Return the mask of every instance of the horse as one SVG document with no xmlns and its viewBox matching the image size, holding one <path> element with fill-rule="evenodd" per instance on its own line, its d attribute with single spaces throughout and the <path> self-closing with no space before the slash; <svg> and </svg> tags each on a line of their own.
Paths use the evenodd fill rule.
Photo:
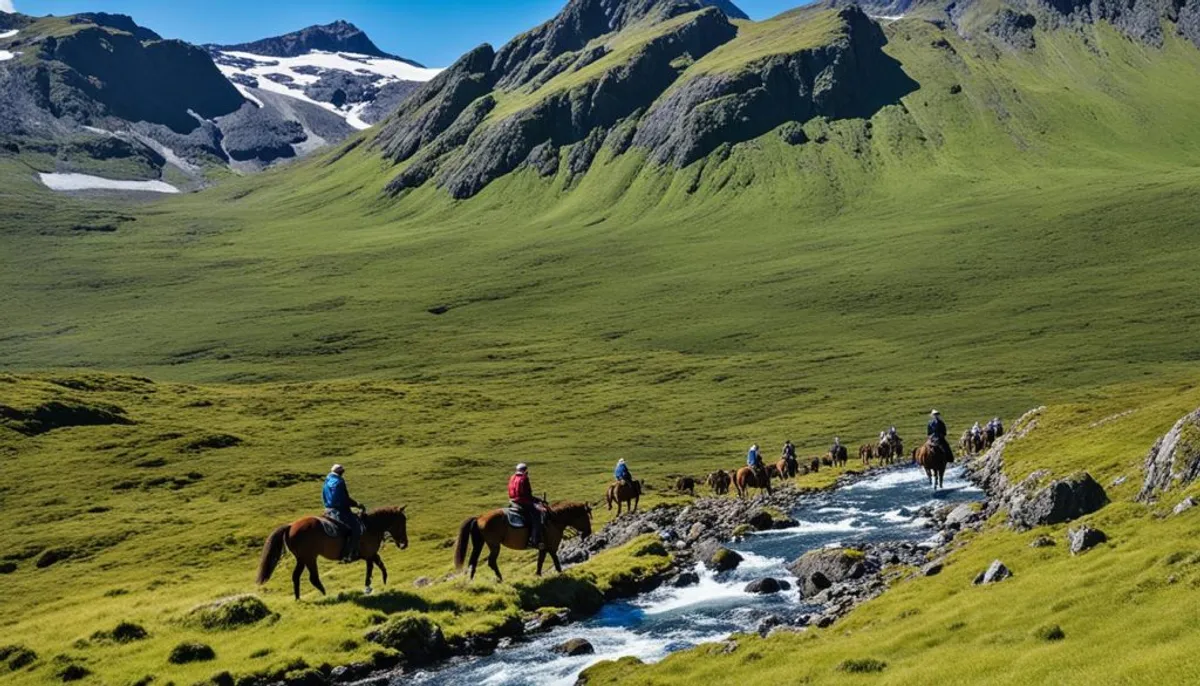
<svg viewBox="0 0 1200 686">
<path fill-rule="evenodd" d="M 747 466 L 739 469 L 736 473 L 734 481 L 739 498 L 743 498 L 748 497 L 748 492 L 750 488 L 754 488 L 765 489 L 768 495 L 772 493 L 769 474 L 765 469 L 761 472 L 757 471 L 753 468 Z"/>
<path fill-rule="evenodd" d="M 809 469 L 810 473 L 815 473 L 819 471 L 821 460 L 819 456 L 815 456 L 811 458 L 809 465 Z"/>
<path fill-rule="evenodd" d="M 461 570 L 466 559 L 468 543 L 472 548 L 469 563 L 469 579 L 473 580 L 482 548 L 486 544 L 489 549 L 487 564 L 494 572 L 498 581 L 503 581 L 497 562 L 501 546 L 516 550 L 527 549 L 530 531 L 529 527 L 511 528 L 505 509 L 496 509 L 479 516 L 468 518 L 461 524 L 455 545 L 454 560 L 455 570 Z M 591 535 L 592 508 L 584 503 L 560 502 L 550 505 L 543 533 L 543 549 L 539 550 L 537 561 L 536 574 L 541 577 L 545 556 L 549 555 L 557 572 L 561 573 L 562 569 L 557 553 L 567 527 L 576 530 L 585 539 Z"/>
<path fill-rule="evenodd" d="M 877 456 L 881 465 L 887 465 L 892 463 L 893 459 L 893 447 L 888 439 L 886 438 L 878 444 L 876 451 Z"/>
<path fill-rule="evenodd" d="M 871 443 L 861 444 L 858 453 L 864 467 L 869 466 L 871 459 L 875 458 L 876 447 Z"/>
<path fill-rule="evenodd" d="M 696 483 L 695 479 L 691 477 L 685 476 L 680 478 L 676 481 L 675 488 L 679 493 L 687 493 L 694 497 L 694 491 Z"/>
<path fill-rule="evenodd" d="M 798 471 L 798 464 L 786 458 L 782 458 L 774 465 L 780 479 L 788 479 L 795 478 Z"/>
<path fill-rule="evenodd" d="M 713 491 L 717 495 L 724 495 L 728 493 L 731 480 L 729 474 L 722 470 L 718 469 L 707 476 L 705 482 Z"/>
<path fill-rule="evenodd" d="M 935 491 L 943 487 L 943 480 L 946 467 L 953 459 L 953 455 L 948 453 L 948 448 L 936 442 L 931 438 L 914 451 L 914 461 L 925 470 L 928 479 Z"/>
<path fill-rule="evenodd" d="M 887 439 L 891 449 L 891 455 L 888 463 L 891 464 L 899 460 L 904 453 L 903 442 L 899 435 L 889 436 Z"/>
<path fill-rule="evenodd" d="M 844 445 L 839 445 L 831 449 L 829 456 L 833 465 L 845 466 L 848 462 L 848 451 Z"/>
<path fill-rule="evenodd" d="M 769 479 L 782 479 L 783 476 L 777 464 L 770 464 L 765 467 L 767 474 Z"/>
<path fill-rule="evenodd" d="M 611 510 L 615 501 L 619 517 L 621 513 L 622 503 L 626 503 L 626 511 L 636 511 L 642 492 L 642 482 L 638 480 L 633 482 L 618 481 L 609 485 L 606 494 L 607 509 Z"/>
<path fill-rule="evenodd" d="M 257 583 L 261 586 L 269 581 L 280 561 L 285 548 L 291 551 L 297 562 L 292 575 L 295 599 L 300 599 L 300 581 L 303 571 L 307 568 L 311 584 L 325 596 L 326 591 L 319 577 L 317 558 L 322 557 L 332 560 L 341 559 L 345 536 L 330 537 L 326 535 L 324 526 L 318 518 L 309 516 L 278 527 L 265 541 L 258 568 Z M 387 581 L 387 570 L 378 554 L 386 536 L 390 536 L 401 551 L 408 547 L 405 506 L 380 508 L 363 515 L 365 530 L 359 540 L 359 557 L 367 563 L 365 590 L 370 593 L 373 568 L 378 565 L 385 585 Z"/>
</svg>

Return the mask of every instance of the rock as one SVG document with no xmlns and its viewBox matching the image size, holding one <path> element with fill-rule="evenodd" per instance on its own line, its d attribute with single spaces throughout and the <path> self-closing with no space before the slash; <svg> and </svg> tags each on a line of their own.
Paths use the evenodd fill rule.
<svg viewBox="0 0 1200 686">
<path fill-rule="evenodd" d="M 765 617 L 759 622 L 756 628 L 756 633 L 763 637 L 765 637 L 775 628 L 784 624 L 783 619 L 776 615 L 771 614 Z"/>
<path fill-rule="evenodd" d="M 999 560 L 995 560 L 985 571 L 980 573 L 973 582 L 977 585 L 985 585 L 999 582 L 1012 577 L 1011 571 Z"/>
<path fill-rule="evenodd" d="M 1030 547 L 1035 548 L 1052 547 L 1056 545 L 1054 539 L 1046 535 L 1039 535 L 1030 542 Z"/>
<path fill-rule="evenodd" d="M 401 616 L 393 618 L 381 626 L 366 633 L 365 638 L 370 641 L 403 653 L 406 662 L 410 665 L 415 666 L 427 664 L 443 657 L 446 652 L 446 642 L 441 628 L 424 617 L 414 616 Z"/>
<path fill-rule="evenodd" d="M 681 588 L 691 586 L 698 584 L 700 580 L 699 574 L 691 571 L 682 572 L 673 579 L 671 583 L 672 587 Z"/>
<path fill-rule="evenodd" d="M 703 535 L 707 529 L 704 523 L 700 522 L 695 522 L 689 530 L 687 538 L 693 542 L 699 540 Z"/>
<path fill-rule="evenodd" d="M 746 593 L 763 594 L 763 595 L 776 593 L 781 590 L 778 581 L 773 578 L 768 577 L 752 581 L 743 588 Z"/>
<path fill-rule="evenodd" d="M 770 512 L 760 509 L 752 514 L 746 522 L 756 530 L 761 531 L 773 530 L 775 518 Z"/>
<path fill-rule="evenodd" d="M 1026 529 L 1044 525 L 1067 522 L 1098 510 L 1109 501 L 1102 486 L 1098 483 L 1087 472 L 1080 472 L 1072 476 L 1054 481 L 1028 498 L 1022 499 L 1015 503 L 1009 518 L 1016 527 Z"/>
<path fill-rule="evenodd" d="M 943 562 L 939 560 L 940 561 L 934 561 L 927 564 L 921 568 L 921 574 L 926 577 L 938 575 L 943 570 L 944 566 Z"/>
<path fill-rule="evenodd" d="M 836 621 L 837 617 L 831 614 L 826 614 L 818 618 L 814 624 L 819 628 L 826 628 L 832 625 Z"/>
<path fill-rule="evenodd" d="M 175 646 L 168 657 L 168 661 L 172 664 L 186 664 L 194 662 L 209 661 L 215 659 L 215 653 L 211 647 L 203 643 L 189 642 L 184 642 Z"/>
<path fill-rule="evenodd" d="M 1015 12 L 1008 8 L 1004 8 L 996 14 L 994 19 L 984 30 L 1003 43 L 1014 49 L 1029 50 L 1035 48 L 1035 40 L 1033 30 L 1037 22 L 1036 18 L 1031 14 Z"/>
<path fill-rule="evenodd" d="M 1158 440 L 1150 450 L 1144 465 L 1145 477 L 1138 499 L 1144 501 L 1149 501 L 1162 491 L 1190 483 L 1200 476 L 1200 408 L 1177 420 L 1170 431 Z"/>
<path fill-rule="evenodd" d="M 1173 515 L 1179 515 L 1193 508 L 1198 504 L 1194 497 L 1189 496 L 1176 505 L 1173 509 Z"/>
<path fill-rule="evenodd" d="M 980 513 L 973 504 L 965 503 L 954 508 L 947 516 L 944 523 L 948 527 L 960 527 L 978 518 Z"/>
<path fill-rule="evenodd" d="M 544 610 L 537 612 L 534 616 L 524 623 L 523 627 L 524 633 L 531 634 L 550 630 L 555 627 L 565 625 L 569 620 L 569 611 L 565 609 L 559 609 L 555 610 Z"/>
<path fill-rule="evenodd" d="M 592 644 L 585 639 L 579 638 L 573 638 L 553 647 L 553 652 L 569 656 L 575 656 L 593 654 L 595 650 Z"/>
<path fill-rule="evenodd" d="M 708 569 L 718 572 L 730 571 L 737 568 L 743 559 L 741 555 L 721 545 L 714 540 L 709 539 L 697 545 L 697 556 Z"/>
<path fill-rule="evenodd" d="M 861 550 L 844 548 L 809 551 L 788 565 L 788 569 L 799 579 L 801 595 L 807 597 L 814 595 L 835 583 L 862 577 L 866 573 L 865 555 Z"/>
<path fill-rule="evenodd" d="M 428 586 L 432 584 L 433 580 L 428 577 L 419 577 L 413 580 L 412 585 L 417 588 L 423 588 Z"/>
<path fill-rule="evenodd" d="M 782 591 L 791 590 L 791 585 L 788 581 L 784 580 L 778 580 L 779 590 Z"/>
<path fill-rule="evenodd" d="M 1072 555 L 1077 555 L 1090 549 L 1103 542 L 1107 541 L 1107 536 L 1101 530 L 1085 525 L 1068 531 L 1068 537 L 1070 550 Z"/>
</svg>

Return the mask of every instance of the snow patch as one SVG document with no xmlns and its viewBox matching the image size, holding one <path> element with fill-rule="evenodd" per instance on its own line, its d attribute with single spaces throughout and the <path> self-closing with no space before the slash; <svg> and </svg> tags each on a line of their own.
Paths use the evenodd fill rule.
<svg viewBox="0 0 1200 686">
<path fill-rule="evenodd" d="M 907 15 L 903 14 L 898 15 L 867 15 L 871 18 L 886 22 L 894 22 L 904 18 Z"/>
<path fill-rule="evenodd" d="M 8 61 L 16 57 L 17 53 L 15 53 L 5 50 L 0 50 L 0 62 Z"/>
<path fill-rule="evenodd" d="M 177 188 L 165 182 L 157 180 L 151 181 L 137 181 L 108 179 L 90 175 L 74 173 L 40 173 L 39 177 L 42 183 L 52 190 L 59 191 L 100 190 L 124 190 L 166 193 L 180 193 Z"/>
<path fill-rule="evenodd" d="M 15 36 L 19 33 L 19 30 L 13 29 L 15 30 L 4 31 L 6 32 L 0 32 L 0 39 L 6 39 L 11 38 Z"/>
</svg>

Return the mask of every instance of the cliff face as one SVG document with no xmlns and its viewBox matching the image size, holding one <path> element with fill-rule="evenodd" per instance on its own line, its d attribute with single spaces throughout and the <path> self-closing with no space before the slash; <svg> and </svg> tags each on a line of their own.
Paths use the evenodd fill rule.
<svg viewBox="0 0 1200 686">
<path fill-rule="evenodd" d="M 724 144 L 749 140 L 787 122 L 802 123 L 814 117 L 865 117 L 917 87 L 881 49 L 886 41 L 880 28 L 857 7 L 811 13 L 823 31 L 804 30 L 806 16 L 784 19 L 771 38 L 779 43 L 764 51 L 754 40 L 739 41 L 739 30 L 720 5 L 683 2 L 576 0 L 554 19 L 494 52 L 487 45 L 478 48 L 415 93 L 382 127 L 373 144 L 392 162 L 406 165 L 387 187 L 394 194 L 432 181 L 458 199 L 474 196 L 495 179 L 524 166 L 546 176 L 557 174 L 564 162 L 572 176 L 585 173 L 603 145 L 619 155 L 632 149 L 644 150 L 653 163 L 683 168 Z M 704 61 L 719 49 L 724 52 L 716 69 Z"/>
</svg>

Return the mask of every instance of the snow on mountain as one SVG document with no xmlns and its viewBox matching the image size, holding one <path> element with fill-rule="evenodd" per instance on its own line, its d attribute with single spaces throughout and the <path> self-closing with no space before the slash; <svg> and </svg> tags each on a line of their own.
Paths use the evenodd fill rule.
<svg viewBox="0 0 1200 686">
<path fill-rule="evenodd" d="M 259 102 L 253 91 L 259 89 L 295 98 L 318 106 L 340 115 L 353 127 L 363 130 L 387 113 L 368 114 L 368 108 L 382 97 L 394 100 L 393 106 L 418 85 L 435 77 L 442 70 L 418 67 L 400 60 L 352 53 L 313 51 L 294 57 L 274 57 L 244 52 L 213 50 L 213 56 L 219 70 L 251 101 Z"/>
</svg>

